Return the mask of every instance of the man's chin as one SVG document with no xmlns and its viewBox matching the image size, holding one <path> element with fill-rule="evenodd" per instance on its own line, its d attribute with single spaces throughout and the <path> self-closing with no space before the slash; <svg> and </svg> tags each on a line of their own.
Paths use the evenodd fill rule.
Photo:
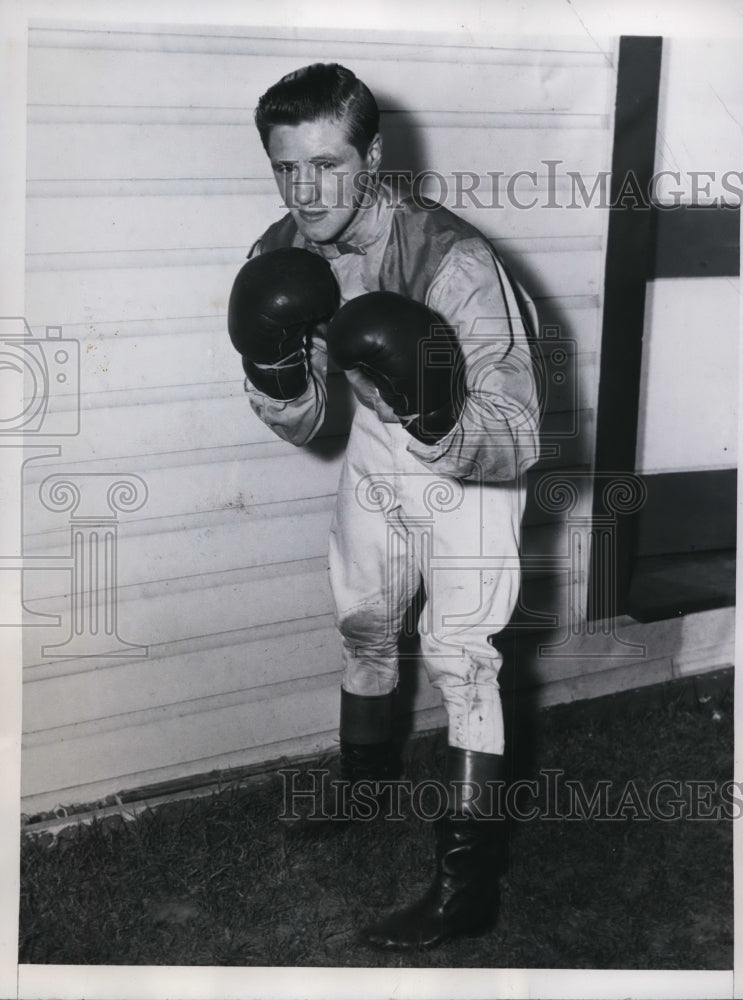
<svg viewBox="0 0 743 1000">
<path fill-rule="evenodd" d="M 328 236 L 314 234 L 309 231 L 303 231 L 300 229 L 304 238 L 315 245 L 319 246 L 332 245 L 336 240 L 336 235 Z"/>
<path fill-rule="evenodd" d="M 314 220 L 297 212 L 292 212 L 293 217 L 302 236 L 307 240 L 315 244 L 321 245 L 332 244 L 341 239 L 344 232 L 348 229 L 351 219 L 340 219 L 332 218 L 326 213 Z"/>
<path fill-rule="evenodd" d="M 305 217 L 298 213 L 293 215 L 294 219 L 300 232 L 304 238 L 314 243 L 321 244 L 332 242 L 336 235 L 336 231 L 338 227 L 331 225 L 325 214 L 321 219 L 314 221 Z"/>
</svg>

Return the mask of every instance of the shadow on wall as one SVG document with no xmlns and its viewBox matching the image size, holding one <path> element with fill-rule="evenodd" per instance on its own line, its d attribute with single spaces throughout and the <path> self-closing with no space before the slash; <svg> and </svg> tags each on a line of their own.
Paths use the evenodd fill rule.
<svg viewBox="0 0 743 1000">
<path fill-rule="evenodd" d="M 388 98 L 383 94 L 378 94 L 378 104 L 384 109 L 381 113 L 381 130 L 383 138 L 383 150 L 382 171 L 409 171 L 413 177 L 432 165 L 427 162 L 425 143 L 425 132 L 421 127 L 415 112 L 396 105 L 394 99 Z"/>
</svg>

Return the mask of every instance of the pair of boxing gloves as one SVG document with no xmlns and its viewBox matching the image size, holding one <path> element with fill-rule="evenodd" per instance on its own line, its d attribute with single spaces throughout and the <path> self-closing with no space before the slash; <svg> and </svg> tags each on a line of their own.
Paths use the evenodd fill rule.
<svg viewBox="0 0 743 1000">
<path fill-rule="evenodd" d="M 342 370 L 359 369 L 370 377 L 382 397 L 411 435 L 424 443 L 434 443 L 450 431 L 458 419 L 463 397 L 463 365 L 458 341 L 453 329 L 443 326 L 436 314 L 422 304 L 393 292 L 372 292 L 353 299 L 339 309 L 339 291 L 327 260 L 302 248 L 282 248 L 251 259 L 241 269 L 234 282 L 228 309 L 228 329 L 233 346 L 241 354 L 245 373 L 257 390 L 282 401 L 296 398 L 305 391 L 309 378 L 309 346 L 313 332 L 319 324 L 328 323 L 326 338 L 330 356 Z"/>
</svg>

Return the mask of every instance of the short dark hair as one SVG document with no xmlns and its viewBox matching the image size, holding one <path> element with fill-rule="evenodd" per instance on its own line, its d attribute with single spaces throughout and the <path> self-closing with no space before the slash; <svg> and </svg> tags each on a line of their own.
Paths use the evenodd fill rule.
<svg viewBox="0 0 743 1000">
<path fill-rule="evenodd" d="M 379 128 L 379 109 L 371 91 L 352 71 L 338 64 L 316 63 L 289 73 L 267 90 L 259 100 L 255 113 L 255 120 L 264 148 L 268 153 L 268 142 L 271 128 L 278 124 L 293 125 L 325 118 L 343 122 L 346 126 L 349 140 L 361 156 L 365 155 Z"/>
</svg>

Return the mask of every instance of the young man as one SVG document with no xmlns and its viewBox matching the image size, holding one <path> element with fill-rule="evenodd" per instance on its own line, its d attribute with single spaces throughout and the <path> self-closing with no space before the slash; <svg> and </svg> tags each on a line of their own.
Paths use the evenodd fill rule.
<svg viewBox="0 0 743 1000">
<path fill-rule="evenodd" d="M 495 863 L 487 783 L 503 781 L 504 730 L 498 683 L 501 659 L 489 638 L 509 622 L 519 590 L 518 544 L 523 497 L 522 474 L 538 458 L 538 403 L 526 331 L 531 306 L 480 232 L 444 208 L 378 181 L 382 150 L 377 104 L 368 88 L 342 66 L 317 64 L 286 75 L 259 100 L 255 120 L 288 213 L 261 236 L 236 280 L 229 306 L 229 333 L 243 360 L 250 402 L 257 415 L 281 437 L 301 447 L 315 435 L 324 420 L 328 354 L 347 374 L 358 402 L 346 453 L 330 540 L 330 579 L 344 651 L 340 720 L 341 764 L 345 778 L 382 780 L 398 774 L 392 732 L 392 701 L 398 673 L 398 640 L 407 608 L 422 582 L 426 599 L 419 626 L 421 653 L 431 682 L 440 690 L 448 716 L 447 811 L 438 828 L 435 878 L 425 897 L 364 931 L 368 944 L 389 949 L 432 947 L 455 935 L 480 931 L 493 916 Z"/>
</svg>

